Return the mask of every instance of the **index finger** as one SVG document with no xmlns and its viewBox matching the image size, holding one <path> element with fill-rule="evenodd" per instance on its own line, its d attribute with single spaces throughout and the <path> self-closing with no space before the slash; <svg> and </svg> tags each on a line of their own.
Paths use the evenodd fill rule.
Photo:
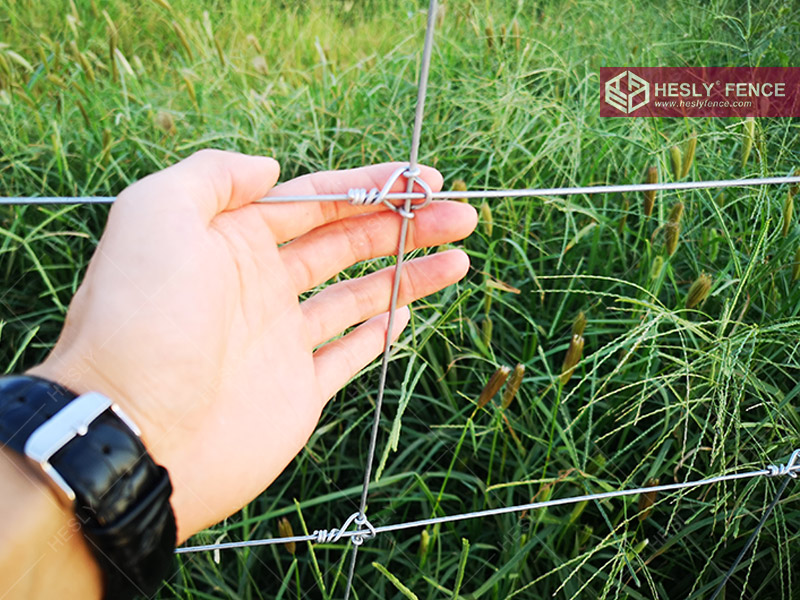
<svg viewBox="0 0 800 600">
<path fill-rule="evenodd" d="M 300 202 L 280 204 L 259 205 L 268 207 L 268 212 L 263 216 L 269 224 L 278 243 L 288 241 L 322 225 L 351 216 L 388 209 L 383 204 L 368 206 L 354 206 L 347 202 Z M 394 162 L 345 170 L 317 172 L 301 176 L 276 186 L 268 193 L 267 197 L 276 198 L 283 196 L 333 194 L 347 193 L 351 188 L 381 188 L 395 170 L 405 163 Z M 435 191 L 440 191 L 443 180 L 441 175 L 436 169 L 420 166 L 420 177 Z M 391 192 L 405 191 L 407 180 L 402 176 L 392 187 Z"/>
</svg>

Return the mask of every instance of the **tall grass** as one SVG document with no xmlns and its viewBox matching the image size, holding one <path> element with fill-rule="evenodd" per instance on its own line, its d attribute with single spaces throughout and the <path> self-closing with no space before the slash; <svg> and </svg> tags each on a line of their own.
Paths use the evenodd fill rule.
<svg viewBox="0 0 800 600">
<path fill-rule="evenodd" d="M 491 221 L 462 244 L 473 260 L 468 279 L 417 305 L 392 366 L 368 515 L 379 524 L 646 484 L 691 479 L 784 459 L 800 441 L 798 365 L 800 292 L 793 279 L 800 237 L 796 224 L 783 224 L 785 188 L 660 192 L 647 219 L 641 194 L 491 201 Z M 205 146 L 276 155 L 286 176 L 406 157 L 408 151 L 416 74 L 425 18 L 423 2 L 142 0 L 4 0 L 0 13 L 0 195 L 115 194 L 131 182 Z M 798 121 L 791 119 L 599 119 L 598 68 L 604 65 L 800 65 L 799 10 L 787 2 L 556 0 L 549 2 L 447 1 L 439 19 L 421 157 L 444 172 L 447 187 L 460 178 L 471 189 L 640 182 L 653 165 L 661 182 L 679 176 L 714 179 L 791 173 L 798 165 Z M 773 481 L 756 480 L 655 498 L 613 500 L 380 536 L 361 547 L 355 590 L 359 598 L 706 598 L 730 565 L 776 489 Z M 4 276 L 0 329 L 2 362 L 10 372 L 35 364 L 53 343 L 105 220 L 103 207 L 19 207 L 0 210 L 0 270 Z M 309 444 L 274 485 L 244 510 L 196 538 L 197 543 L 278 535 L 285 516 L 295 533 L 337 526 L 357 507 L 377 372 L 370 367 L 331 402 Z M 348 546 L 340 544 L 266 548 L 180 558 L 180 569 L 160 593 L 163 598 L 340 598 Z M 800 592 L 792 561 L 799 517 L 793 486 L 750 551 L 756 560 L 737 571 L 726 597 L 795 598 Z M 514 401 L 503 407 L 502 394 L 478 407 L 479 394 L 496 369 L 519 363 L 526 369 Z M 564 383 L 561 375 L 575 320 L 584 311 L 582 358 Z M 706 297 L 689 307 L 690 286 L 705 272 L 712 282 Z M 678 245 L 666 243 L 670 210 L 682 202 Z M 693 161 L 673 174 L 672 148 L 692 149 Z M 355 276 L 386 260 L 353 269 Z"/>
</svg>

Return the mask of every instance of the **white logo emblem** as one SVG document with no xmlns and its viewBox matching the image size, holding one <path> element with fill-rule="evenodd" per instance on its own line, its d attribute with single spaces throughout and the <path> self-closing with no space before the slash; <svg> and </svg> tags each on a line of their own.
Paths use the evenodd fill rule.
<svg viewBox="0 0 800 600">
<path fill-rule="evenodd" d="M 622 112 L 628 114 L 647 104 L 650 99 L 650 86 L 648 82 L 640 77 L 629 71 L 624 72 L 605 83 L 605 101 L 610 105 Z M 627 75 L 627 93 L 620 89 L 620 85 Z"/>
</svg>

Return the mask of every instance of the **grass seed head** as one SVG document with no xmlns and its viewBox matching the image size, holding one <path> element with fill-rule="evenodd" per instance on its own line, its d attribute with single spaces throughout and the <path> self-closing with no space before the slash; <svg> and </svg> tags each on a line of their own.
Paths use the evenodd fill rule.
<svg viewBox="0 0 800 600">
<path fill-rule="evenodd" d="M 793 196 L 791 191 L 787 193 L 783 208 L 783 223 L 782 232 L 783 238 L 787 236 L 789 232 L 791 224 L 793 213 Z"/>
<path fill-rule="evenodd" d="M 800 248 L 799 246 L 795 254 L 794 261 L 792 268 L 792 282 L 797 281 L 800 277 Z"/>
<path fill-rule="evenodd" d="M 677 202 L 672 208 L 669 215 L 668 222 L 665 227 L 666 248 L 668 256 L 672 256 L 676 251 L 679 241 L 681 227 L 680 223 L 684 210 L 684 206 L 682 202 Z"/>
<path fill-rule="evenodd" d="M 74 0 L 69 0 L 70 9 L 72 15 L 76 21 L 80 22 L 80 16 L 76 6 Z"/>
<path fill-rule="evenodd" d="M 493 288 L 488 283 L 492 280 L 487 277 L 486 280 L 485 292 L 484 307 L 484 313 L 488 319 L 490 313 L 493 300 Z"/>
<path fill-rule="evenodd" d="M 181 26 L 177 21 L 173 20 L 172 25 L 174 31 L 181 45 L 186 52 L 187 56 L 190 60 L 193 60 L 193 54 L 186 35 L 185 32 Z"/>
<path fill-rule="evenodd" d="M 679 222 L 668 222 L 665 227 L 665 233 L 666 241 L 665 245 L 668 256 L 672 256 L 675 252 L 677 248 L 679 240 L 681 226 Z"/>
<path fill-rule="evenodd" d="M 174 120 L 172 116 L 169 112 L 161 110 L 156 115 L 154 120 L 157 128 L 170 135 L 174 133 L 176 129 Z"/>
<path fill-rule="evenodd" d="M 5 75 L 5 78 L 10 81 L 12 78 L 12 72 L 11 67 L 4 55 L 0 52 L 0 74 Z"/>
<path fill-rule="evenodd" d="M 118 29 L 116 25 L 107 10 L 104 9 L 102 12 L 102 15 L 108 26 L 110 30 L 117 34 L 118 34 Z"/>
<path fill-rule="evenodd" d="M 495 396 L 511 373 L 511 369 L 506 366 L 501 366 L 496 370 L 482 390 L 477 402 L 478 408 L 483 408 Z"/>
<path fill-rule="evenodd" d="M 750 155 L 754 141 L 755 135 L 755 119 L 752 117 L 747 117 L 744 122 L 744 135 L 741 156 L 741 162 L 742 168 L 744 168 Z"/>
<path fill-rule="evenodd" d="M 255 50 L 258 54 L 263 54 L 263 50 L 256 36 L 252 34 L 248 34 L 246 37 L 247 42 L 251 44 L 251 45 Z"/>
<path fill-rule="evenodd" d="M 464 192 L 467 191 L 467 187 L 466 182 L 462 179 L 456 179 L 453 183 L 452 187 L 452 191 Z M 457 201 L 465 202 L 469 201 L 465 198 L 458 198 Z"/>
<path fill-rule="evenodd" d="M 491 345 L 493 330 L 493 323 L 490 317 L 487 315 L 484 319 L 482 323 L 482 341 L 487 348 Z"/>
<path fill-rule="evenodd" d="M 224 52 L 218 37 L 214 36 L 212 39 L 216 50 L 218 59 L 220 62 L 221 66 L 225 66 L 226 62 Z"/>
<path fill-rule="evenodd" d="M 644 192 L 644 213 L 646 217 L 650 217 L 653 211 L 656 197 L 656 190 L 649 190 Z M 646 183 L 651 184 L 658 183 L 658 170 L 656 166 L 650 166 L 647 171 Z"/>
<path fill-rule="evenodd" d="M 492 237 L 493 231 L 493 220 L 491 208 L 487 202 L 483 201 L 480 208 L 481 218 L 483 225 L 487 237 Z"/>
<path fill-rule="evenodd" d="M 168 1 L 169 0 L 153 0 L 151 1 L 158 5 L 170 12 L 173 10 L 171 6 Z"/>
<path fill-rule="evenodd" d="M 260 55 L 253 58 L 251 62 L 253 67 L 256 72 L 262 75 L 268 75 L 268 66 L 266 61 L 263 56 Z"/>
<path fill-rule="evenodd" d="M 186 86 L 187 92 L 195 107 L 199 110 L 195 88 L 193 82 L 191 78 L 191 73 L 184 69 L 181 73 L 182 78 Z"/>
<path fill-rule="evenodd" d="M 671 163 L 672 163 L 673 173 L 676 180 L 680 179 L 683 171 L 682 160 L 682 154 L 680 149 L 676 146 L 672 146 L 670 149 Z"/>
<path fill-rule="evenodd" d="M 102 134 L 102 149 L 99 158 L 99 162 L 102 164 L 107 164 L 110 158 L 110 154 L 113 141 L 112 135 L 110 129 L 104 127 Z"/>
<path fill-rule="evenodd" d="M 518 22 L 516 18 L 512 21 L 511 30 L 512 34 L 514 38 L 515 49 L 518 53 L 520 51 L 521 41 L 521 32 L 520 27 Z"/>
<path fill-rule="evenodd" d="M 584 338 L 579 335 L 573 335 L 564 358 L 560 380 L 564 386 L 569 380 L 574 372 L 576 366 L 581 359 L 584 346 Z"/>
<path fill-rule="evenodd" d="M 146 74 L 146 70 L 143 63 L 141 59 L 138 55 L 133 55 L 133 65 L 138 75 L 142 76 Z"/>
<path fill-rule="evenodd" d="M 657 280 L 660 275 L 664 265 L 664 261 L 663 257 L 659 256 L 654 257 L 650 272 L 650 276 L 651 280 Z"/>
<path fill-rule="evenodd" d="M 65 20 L 67 25 L 71 31 L 72 37 L 76 39 L 80 37 L 78 31 L 78 26 L 80 22 L 75 16 L 71 14 L 67 14 Z"/>
<path fill-rule="evenodd" d="M 90 82 L 95 83 L 95 76 L 94 71 L 86 56 L 79 50 L 75 41 L 70 41 L 70 49 L 79 63 L 87 78 Z"/>
<path fill-rule="evenodd" d="M 57 75 L 52 73 L 48 73 L 45 78 L 56 86 L 62 89 L 66 89 L 67 85 L 63 79 Z"/>
<path fill-rule="evenodd" d="M 681 178 L 685 178 L 688 174 L 691 168 L 695 155 L 697 143 L 697 135 L 693 132 L 686 144 L 683 159 Z"/>
<path fill-rule="evenodd" d="M 436 24 L 436 28 L 439 29 L 444 25 L 446 17 L 446 7 L 447 9 L 446 2 L 442 1 L 438 4 L 435 15 Z"/>
<path fill-rule="evenodd" d="M 494 29 L 493 25 L 491 21 L 486 25 L 485 30 L 486 40 L 487 46 L 490 51 L 494 48 Z"/>
<path fill-rule="evenodd" d="M 290 522 L 286 517 L 282 517 L 279 521 L 278 526 L 278 532 L 280 537 L 293 537 L 294 535 L 293 529 Z M 294 555 L 296 551 L 296 546 L 295 542 L 288 542 L 283 545 L 291 555 Z"/>
<path fill-rule="evenodd" d="M 116 60 L 117 38 L 117 34 L 115 29 L 112 29 L 109 25 L 108 29 L 109 59 L 111 67 L 112 79 L 115 83 L 118 81 L 119 77 Z"/>
<path fill-rule="evenodd" d="M 41 45 L 37 45 L 36 48 L 39 58 L 41 65 L 48 71 L 50 67 L 48 57 L 44 47 Z M 5 60 L 4 56 L 2 60 Z M 0 71 L 2 68 L 0 65 Z M 6 67 L 8 66 L 6 62 Z M 1 81 L 0 85 L 2 85 Z"/>
<path fill-rule="evenodd" d="M 508 408 L 515 398 L 524 377 L 525 371 L 525 366 L 519 362 L 515 367 L 504 390 L 501 404 L 503 409 Z"/>
<path fill-rule="evenodd" d="M 684 206 L 682 202 L 677 202 L 672 208 L 669 215 L 668 219 L 670 223 L 680 223 L 684 210 Z"/>
<path fill-rule="evenodd" d="M 584 332 L 587 323 L 587 319 L 585 313 L 581 310 L 573 322 L 572 329 L 572 334 L 575 335 L 582 336 Z"/>
<path fill-rule="evenodd" d="M 793 196 L 797 195 L 800 190 L 800 185 L 796 184 L 792 184 L 789 189 L 789 193 L 793 195 Z M 800 167 L 793 172 L 793 176 L 798 177 L 800 176 Z"/>
<path fill-rule="evenodd" d="M 86 124 L 87 128 L 91 128 L 93 124 L 90 118 L 86 109 L 83 104 L 80 100 L 76 100 L 76 104 Z"/>
<path fill-rule="evenodd" d="M 135 80 L 137 76 L 136 73 L 119 48 L 115 48 L 115 54 L 116 60 L 123 71 L 129 76 Z"/>
<path fill-rule="evenodd" d="M 420 556 L 426 556 L 428 551 L 430 542 L 430 535 L 427 529 L 423 529 L 420 534 L 419 553 Z"/>
<path fill-rule="evenodd" d="M 704 273 L 702 273 L 691 285 L 687 294 L 686 301 L 686 308 L 692 308 L 700 304 L 708 295 L 711 288 L 712 280 L 710 276 Z"/>
<path fill-rule="evenodd" d="M 658 493 L 653 491 L 649 491 L 639 495 L 638 511 L 639 513 L 638 518 L 640 522 L 646 520 L 650 515 Z M 659 478 L 651 478 L 646 482 L 646 487 L 654 487 L 659 485 Z"/>
</svg>

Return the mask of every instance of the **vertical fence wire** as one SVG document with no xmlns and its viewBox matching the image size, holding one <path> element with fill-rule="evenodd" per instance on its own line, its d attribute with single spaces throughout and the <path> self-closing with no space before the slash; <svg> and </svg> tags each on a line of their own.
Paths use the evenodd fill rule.
<svg viewBox="0 0 800 600">
<path fill-rule="evenodd" d="M 406 198 L 402 216 L 396 259 L 384 348 L 381 363 L 379 383 L 362 490 L 359 508 L 360 518 L 366 520 L 366 507 L 384 396 L 387 376 L 388 364 L 392 347 L 392 334 L 401 279 L 405 247 L 411 212 L 412 202 L 411 198 Z M 406 193 L 413 192 L 417 169 L 421 134 L 424 116 L 424 111 L 437 8 L 437 0 L 429 0 L 426 29 L 417 89 L 417 98 L 410 153 Z M 348 600 L 351 592 L 358 552 L 359 544 L 353 544 L 344 596 L 344 600 Z"/>
</svg>

